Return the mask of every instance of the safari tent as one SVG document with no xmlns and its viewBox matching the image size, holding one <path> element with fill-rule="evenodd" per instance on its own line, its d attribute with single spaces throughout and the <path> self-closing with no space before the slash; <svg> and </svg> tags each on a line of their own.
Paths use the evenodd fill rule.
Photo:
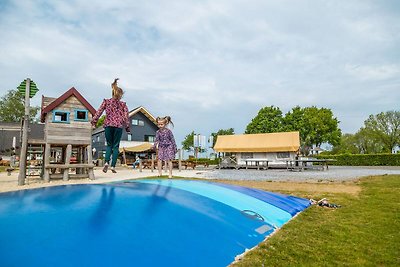
<svg viewBox="0 0 400 267">
<path fill-rule="evenodd" d="M 270 167 L 275 167 L 286 166 L 286 161 L 295 159 L 296 156 L 300 147 L 300 139 L 299 132 L 283 132 L 271 133 L 253 134 L 231 135 L 218 135 L 216 143 L 213 149 L 217 152 L 223 153 L 231 158 L 237 166 L 246 165 L 246 159 L 263 159 L 268 160 Z"/>
</svg>

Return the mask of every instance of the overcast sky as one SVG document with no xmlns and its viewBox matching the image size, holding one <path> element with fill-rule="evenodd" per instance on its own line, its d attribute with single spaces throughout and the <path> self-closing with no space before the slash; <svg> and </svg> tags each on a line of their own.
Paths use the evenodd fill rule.
<svg viewBox="0 0 400 267">
<path fill-rule="evenodd" d="M 97 109 L 103 99 L 111 96 L 110 84 L 115 77 L 120 77 L 120 85 L 126 92 L 124 98 L 130 109 L 143 105 L 155 116 L 170 115 L 175 123 L 174 133 L 179 144 L 191 130 L 206 135 L 219 130 L 233 127 L 236 133 L 243 133 L 247 125 L 262 107 L 275 105 L 285 113 L 297 105 L 305 107 L 314 105 L 331 109 L 340 122 L 340 127 L 344 133 L 355 133 L 369 115 L 390 110 L 399 110 L 400 92 L 400 1 L 392 0 L 330 0 L 290 0 L 268 0 L 152 1 L 102 0 L 80 1 L 0 0 L 0 96 L 17 87 L 22 80 L 28 77 L 35 81 L 40 91 L 32 100 L 33 105 L 40 105 L 40 95 L 57 97 L 73 86 Z"/>
</svg>

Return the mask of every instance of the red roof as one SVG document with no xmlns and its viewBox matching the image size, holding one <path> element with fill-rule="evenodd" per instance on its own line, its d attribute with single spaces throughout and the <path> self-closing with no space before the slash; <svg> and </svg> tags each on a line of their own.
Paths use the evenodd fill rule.
<svg viewBox="0 0 400 267">
<path fill-rule="evenodd" d="M 96 111 L 88 101 L 73 87 L 72 87 L 62 95 L 58 98 L 42 109 L 41 114 L 41 122 L 44 122 L 45 118 L 45 115 L 49 112 L 50 112 L 57 107 L 64 101 L 70 97 L 74 95 L 88 110 L 93 116 L 96 112 Z"/>
</svg>

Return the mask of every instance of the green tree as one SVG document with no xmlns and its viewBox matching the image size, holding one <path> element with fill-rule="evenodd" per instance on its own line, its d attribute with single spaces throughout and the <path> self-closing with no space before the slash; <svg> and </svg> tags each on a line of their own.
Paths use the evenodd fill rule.
<svg viewBox="0 0 400 267">
<path fill-rule="evenodd" d="M 309 151 L 314 145 L 318 147 L 323 143 L 328 143 L 334 146 L 338 145 L 340 143 L 341 131 L 338 127 L 339 120 L 333 117 L 333 114 L 331 110 L 326 108 L 318 108 L 314 106 L 303 108 L 296 106 L 292 110 L 285 114 L 283 121 L 284 129 L 286 131 L 299 131 L 300 136 L 301 148 L 302 154 L 308 155 Z"/>
<path fill-rule="evenodd" d="M 211 136 L 213 136 L 213 143 L 212 147 L 214 147 L 216 143 L 218 135 L 233 135 L 234 133 L 234 128 L 230 128 L 228 129 L 221 129 L 219 130 L 215 133 L 211 133 Z"/>
<path fill-rule="evenodd" d="M 194 131 L 192 131 L 192 132 L 188 134 L 182 142 L 182 148 L 187 151 L 190 152 L 190 151 L 194 151 L 195 156 L 197 157 L 197 153 L 202 153 L 206 151 L 205 149 L 200 148 L 194 149 L 194 135 L 196 135 Z"/>
<path fill-rule="evenodd" d="M 192 132 L 185 136 L 184 140 L 182 142 L 182 149 L 183 149 L 189 152 L 190 151 L 192 151 L 194 147 L 194 137 L 195 133 L 193 130 Z"/>
<path fill-rule="evenodd" d="M 248 134 L 265 133 L 280 132 L 284 130 L 282 112 L 278 107 L 270 106 L 262 108 L 258 113 L 257 116 L 253 118 L 251 122 L 247 125 L 245 133 Z"/>
<path fill-rule="evenodd" d="M 363 154 L 372 154 L 381 153 L 385 151 L 384 146 L 381 141 L 377 139 L 371 131 L 363 127 L 359 129 L 359 130 L 354 136 L 354 144 L 358 149 L 358 153 Z"/>
<path fill-rule="evenodd" d="M 358 145 L 357 147 L 357 140 L 355 134 L 346 133 L 341 136 L 340 142 L 333 147 L 331 152 L 329 153 L 332 154 L 343 154 L 347 153 L 354 154 L 360 154 L 360 149 Z"/>
<path fill-rule="evenodd" d="M 25 109 L 24 102 L 25 97 L 16 90 L 9 90 L 0 100 L 0 121 L 7 122 L 20 122 L 25 113 Z M 30 120 L 33 121 L 41 107 L 30 106 Z"/>
<path fill-rule="evenodd" d="M 106 118 L 106 115 L 102 115 L 98 120 L 96 124 L 96 128 L 97 128 L 103 125 Z"/>
<path fill-rule="evenodd" d="M 301 131 L 304 125 L 303 124 L 304 115 L 305 109 L 302 108 L 298 106 L 294 107 L 292 110 L 286 113 L 284 119 L 283 117 L 284 130 L 287 131 Z"/>
<path fill-rule="evenodd" d="M 383 144 L 383 152 L 391 153 L 394 148 L 400 144 L 400 111 L 388 111 L 386 112 L 382 112 L 378 114 L 374 115 L 370 115 L 368 119 L 364 123 L 364 128 L 369 131 L 374 138 L 379 141 Z"/>
<path fill-rule="evenodd" d="M 318 108 L 313 106 L 311 107 L 306 107 L 304 110 L 303 129 L 302 133 L 304 145 L 311 147 L 314 145 L 318 147 L 323 143 L 328 143 L 332 145 L 337 145 L 340 141 L 341 131 L 338 127 L 339 121 L 333 115 L 332 110 L 325 108 Z"/>
</svg>

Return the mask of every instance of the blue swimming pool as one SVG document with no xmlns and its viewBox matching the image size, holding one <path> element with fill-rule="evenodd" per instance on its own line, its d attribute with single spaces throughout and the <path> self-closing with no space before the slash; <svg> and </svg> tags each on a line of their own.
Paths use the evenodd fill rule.
<svg viewBox="0 0 400 267">
<path fill-rule="evenodd" d="M 299 212 L 309 206 L 309 202 L 305 199 L 236 186 L 198 181 L 176 180 L 151 180 L 145 179 L 118 183 L 90 185 L 78 185 L 60 186 L 4 193 L 0 193 L 0 266 L 226 266 L 234 260 L 235 256 L 256 245 Z"/>
</svg>

